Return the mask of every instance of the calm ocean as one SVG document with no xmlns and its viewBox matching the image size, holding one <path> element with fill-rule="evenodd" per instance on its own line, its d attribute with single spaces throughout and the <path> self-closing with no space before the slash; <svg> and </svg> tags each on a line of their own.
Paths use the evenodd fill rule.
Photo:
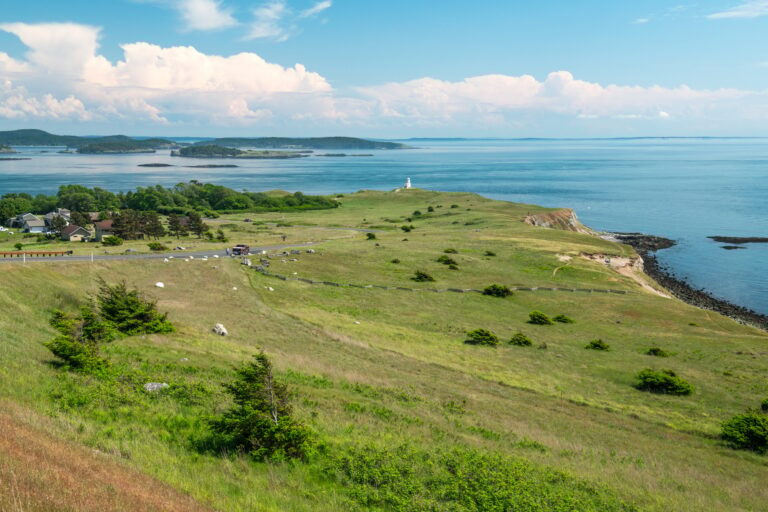
<svg viewBox="0 0 768 512">
<path fill-rule="evenodd" d="M 291 160 L 237 161 L 239 169 L 141 168 L 137 164 L 155 162 L 183 165 L 231 162 L 171 158 L 168 153 L 111 156 L 59 154 L 49 148 L 19 148 L 31 161 L 0 161 L 0 195 L 9 192 L 54 193 L 60 184 L 76 183 L 118 191 L 155 184 L 169 185 L 192 179 L 255 191 L 272 189 L 299 190 L 309 193 L 351 192 L 361 189 L 391 189 L 401 185 L 409 175 L 415 187 L 447 191 L 470 191 L 498 199 L 575 209 L 583 223 L 600 230 L 645 232 L 675 239 L 679 245 L 659 253 L 659 260 L 677 274 L 714 295 L 768 314 L 768 244 L 749 244 L 746 249 L 728 251 L 706 237 L 713 235 L 768 237 L 768 139 L 642 139 L 638 140 L 525 140 L 417 141 L 409 143 L 419 148 L 405 151 L 379 151 L 372 157 L 349 158 L 315 157 Z"/>
</svg>

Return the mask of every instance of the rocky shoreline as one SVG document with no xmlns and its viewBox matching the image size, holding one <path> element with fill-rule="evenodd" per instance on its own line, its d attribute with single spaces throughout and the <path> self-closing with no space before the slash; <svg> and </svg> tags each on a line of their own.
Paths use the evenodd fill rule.
<svg viewBox="0 0 768 512">
<path fill-rule="evenodd" d="M 736 320 L 768 331 L 768 316 L 749 309 L 715 297 L 703 290 L 695 288 L 685 281 L 675 276 L 673 272 L 659 263 L 655 255 L 656 251 L 675 246 L 675 241 L 661 237 L 636 233 L 608 233 L 610 238 L 633 247 L 642 258 L 644 262 L 644 272 L 677 298 L 694 306 L 713 311 Z"/>
</svg>

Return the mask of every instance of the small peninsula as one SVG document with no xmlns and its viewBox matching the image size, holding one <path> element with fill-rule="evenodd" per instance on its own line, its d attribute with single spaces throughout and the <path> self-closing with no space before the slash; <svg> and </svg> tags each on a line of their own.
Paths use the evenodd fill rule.
<svg viewBox="0 0 768 512">
<path fill-rule="evenodd" d="M 339 150 L 379 150 L 410 149 L 406 144 L 382 141 L 376 141 L 351 137 L 321 137 L 299 138 L 278 137 L 234 138 L 229 137 L 197 142 L 195 146 L 215 145 L 242 148 L 267 149 L 292 149 L 297 150 L 304 149 Z"/>
<path fill-rule="evenodd" d="M 171 156 L 176 156 L 192 158 L 226 158 L 249 159 L 282 159 L 299 158 L 309 156 L 306 152 L 295 151 L 251 150 L 243 150 L 235 148 L 216 145 L 196 145 L 188 147 L 182 148 L 180 150 L 171 152 Z"/>
<path fill-rule="evenodd" d="M 14 150 L 10 147 L 6 145 L 0 144 L 0 154 L 14 154 L 17 152 Z"/>
</svg>

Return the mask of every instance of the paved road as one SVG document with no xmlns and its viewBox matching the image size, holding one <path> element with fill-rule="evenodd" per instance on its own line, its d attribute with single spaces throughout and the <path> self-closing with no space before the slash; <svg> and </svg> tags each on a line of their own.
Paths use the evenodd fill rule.
<svg viewBox="0 0 768 512">
<path fill-rule="evenodd" d="M 192 256 L 196 258 L 201 257 L 207 257 L 212 258 L 215 256 L 223 257 L 227 255 L 224 250 L 210 250 L 206 251 L 193 251 L 189 252 L 179 251 L 170 251 L 159 253 L 136 254 L 128 253 L 119 254 L 99 255 L 94 253 L 93 258 L 94 261 L 136 260 L 157 259 L 162 259 L 171 257 L 178 258 L 184 258 Z M 26 263 L 52 262 L 76 262 L 91 261 L 91 255 L 73 255 L 71 256 L 39 257 L 26 257 Z M 280 245 L 251 247 L 252 254 L 263 250 L 267 251 L 271 251 L 315 245 L 313 242 Z M 10 263 L 23 263 L 23 258 L 13 257 L 15 258 L 0 258 L 0 264 L 5 262 Z"/>
</svg>

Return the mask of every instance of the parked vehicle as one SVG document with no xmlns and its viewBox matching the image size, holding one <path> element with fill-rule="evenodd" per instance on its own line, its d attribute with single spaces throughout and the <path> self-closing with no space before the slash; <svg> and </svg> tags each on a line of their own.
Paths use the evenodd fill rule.
<svg viewBox="0 0 768 512">
<path fill-rule="evenodd" d="M 250 247 L 247 245 L 243 244 L 239 244 L 235 246 L 230 251 L 232 256 L 242 256 L 250 254 Z"/>
</svg>

